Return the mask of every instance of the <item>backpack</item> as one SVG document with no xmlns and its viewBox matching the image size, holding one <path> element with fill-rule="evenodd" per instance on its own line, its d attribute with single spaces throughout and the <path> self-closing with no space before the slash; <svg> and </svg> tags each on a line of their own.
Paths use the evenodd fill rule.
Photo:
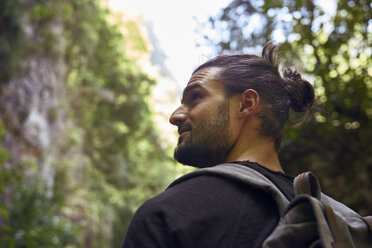
<svg viewBox="0 0 372 248">
<path fill-rule="evenodd" d="M 267 178 L 255 170 L 243 165 L 226 163 L 211 167 L 199 169 L 183 176 L 172 183 L 171 185 L 175 184 L 188 178 L 200 175 L 216 175 L 225 177 L 264 191 L 270 194 L 277 204 L 277 208 L 281 217 L 279 222 L 272 232 L 264 241 L 262 247 L 265 248 L 299 247 L 324 248 L 372 248 L 372 216 L 362 217 L 358 214 L 343 204 L 322 193 L 321 192 L 319 183 L 314 174 L 310 172 L 306 172 L 297 176 L 294 181 L 294 186 L 295 198 L 289 201 L 276 186 Z"/>
</svg>

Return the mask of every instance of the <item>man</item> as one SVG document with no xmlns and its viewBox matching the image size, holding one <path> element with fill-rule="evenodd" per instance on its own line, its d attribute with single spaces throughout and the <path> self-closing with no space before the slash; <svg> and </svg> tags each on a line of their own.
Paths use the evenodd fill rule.
<svg viewBox="0 0 372 248">
<path fill-rule="evenodd" d="M 181 163 L 201 168 L 213 166 L 224 163 L 238 163 L 258 171 L 274 183 L 289 200 L 294 196 L 292 186 L 293 178 L 284 173 L 279 161 L 277 152 L 280 145 L 282 130 L 288 119 L 290 108 L 298 112 L 308 112 L 314 99 L 313 87 L 294 70 L 286 68 L 281 77 L 276 62 L 276 46 L 269 42 L 264 47 L 261 57 L 253 55 L 222 55 L 206 62 L 195 70 L 183 93 L 181 104 L 170 117 L 170 123 L 178 127 L 179 139 L 174 155 L 175 159 Z M 161 247 L 260 247 L 265 238 L 271 233 L 280 218 L 274 201 L 270 195 L 230 179 L 206 174 L 185 179 L 173 184 L 162 193 L 144 203 L 135 214 L 129 226 L 123 248 Z"/>
</svg>

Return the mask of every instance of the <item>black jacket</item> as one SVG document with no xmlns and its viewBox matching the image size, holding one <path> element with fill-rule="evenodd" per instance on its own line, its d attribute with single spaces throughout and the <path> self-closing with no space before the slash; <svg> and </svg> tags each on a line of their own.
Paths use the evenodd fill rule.
<svg viewBox="0 0 372 248">
<path fill-rule="evenodd" d="M 233 248 L 248 247 L 260 247 L 263 241 L 272 231 L 280 218 L 274 200 L 264 192 L 222 177 L 207 175 L 203 175 L 186 180 L 169 188 L 157 196 L 145 202 L 136 212 L 129 226 L 123 246 L 123 248 L 171 247 L 178 248 L 206 248 L 229 247 Z M 265 176 L 275 184 L 290 201 L 294 197 L 293 188 L 293 177 L 266 169 L 258 164 L 244 161 L 238 163 L 251 167 Z"/>
</svg>

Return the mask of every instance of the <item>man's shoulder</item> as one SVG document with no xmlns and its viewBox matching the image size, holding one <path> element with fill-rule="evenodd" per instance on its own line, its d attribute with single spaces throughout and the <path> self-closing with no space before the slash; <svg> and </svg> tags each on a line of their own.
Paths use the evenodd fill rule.
<svg viewBox="0 0 372 248">
<path fill-rule="evenodd" d="M 263 233 L 265 234 L 272 230 L 279 216 L 275 208 L 275 202 L 272 197 L 264 192 L 227 178 L 215 175 L 198 175 L 194 177 L 188 177 L 180 182 L 169 187 L 163 192 L 147 201 L 138 209 L 132 222 L 132 230 L 137 230 L 143 227 L 153 230 L 166 230 L 165 232 L 172 237 L 176 237 L 183 242 L 189 242 L 197 240 L 210 242 L 209 237 L 219 237 L 227 242 L 232 242 L 235 244 L 245 244 L 254 242 L 247 237 L 246 233 L 253 233 L 252 238 L 256 239 Z M 185 247 L 195 247 L 193 244 Z M 214 247 L 219 247 L 216 243 Z M 241 247 L 237 245 L 234 247 Z"/>
<path fill-rule="evenodd" d="M 141 205 L 136 212 L 132 221 L 134 225 L 141 226 L 166 226 L 169 233 L 177 233 L 181 230 L 192 230 L 201 223 L 206 223 L 203 225 L 213 225 L 213 223 L 218 223 L 223 219 L 230 221 L 230 226 L 238 218 L 238 214 L 245 197 L 245 193 L 241 192 L 234 183 L 222 178 L 214 176 L 203 175 L 203 176 L 194 177 L 168 188 L 163 192 L 149 199 Z"/>
<path fill-rule="evenodd" d="M 178 204 L 188 200 L 191 198 L 194 199 L 201 198 L 205 199 L 209 196 L 214 196 L 228 192 L 232 191 L 239 192 L 242 185 L 232 180 L 227 179 L 219 176 L 213 175 L 198 175 L 200 176 L 191 177 L 181 182 L 176 184 L 169 187 L 159 194 L 154 197 L 149 199 L 146 203 L 149 204 L 160 204 L 160 205 L 172 203 L 174 202 Z"/>
<path fill-rule="evenodd" d="M 176 184 L 173 184 L 161 193 L 149 199 L 141 206 L 140 211 L 149 212 L 166 212 L 168 216 L 171 213 L 178 215 L 179 214 L 190 214 L 197 210 L 211 212 L 211 206 L 221 206 L 213 210 L 218 211 L 224 209 L 233 209 L 247 198 L 258 203 L 261 201 L 267 202 L 270 197 L 264 192 L 250 186 L 222 176 L 206 174 L 189 177 Z"/>
<path fill-rule="evenodd" d="M 199 175 L 201 176 L 191 177 L 168 188 L 159 194 L 149 199 L 145 202 L 142 205 L 138 210 L 144 214 L 164 212 L 168 215 L 172 213 L 176 214 L 190 214 L 197 210 L 209 209 L 211 205 L 217 204 L 221 206 L 229 207 L 231 205 L 238 204 L 245 196 L 249 198 L 249 193 L 250 189 L 246 186 L 229 179 L 213 175 Z"/>
</svg>

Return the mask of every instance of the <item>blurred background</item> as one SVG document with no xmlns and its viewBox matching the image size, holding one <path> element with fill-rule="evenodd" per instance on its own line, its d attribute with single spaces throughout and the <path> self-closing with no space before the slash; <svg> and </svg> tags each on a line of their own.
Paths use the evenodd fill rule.
<svg viewBox="0 0 372 248">
<path fill-rule="evenodd" d="M 190 170 L 176 163 L 171 157 L 177 139 L 176 130 L 166 121 L 179 102 L 180 94 L 194 68 L 208 59 L 220 53 L 246 52 L 259 54 L 263 44 L 269 40 L 283 43 L 281 50 L 284 65 L 295 65 L 315 87 L 316 99 L 312 113 L 304 125 L 295 128 L 288 126 L 280 153 L 281 164 L 288 173 L 294 175 L 302 171 L 313 170 L 320 179 L 323 191 L 348 205 L 362 215 L 372 214 L 372 97 L 372 2 L 367 0 L 331 0 L 327 1 L 291 0 L 216 0 L 212 1 L 150 0 L 0 0 L 0 247 L 121 247 L 131 216 L 141 203 L 165 189 L 172 180 Z"/>
</svg>

